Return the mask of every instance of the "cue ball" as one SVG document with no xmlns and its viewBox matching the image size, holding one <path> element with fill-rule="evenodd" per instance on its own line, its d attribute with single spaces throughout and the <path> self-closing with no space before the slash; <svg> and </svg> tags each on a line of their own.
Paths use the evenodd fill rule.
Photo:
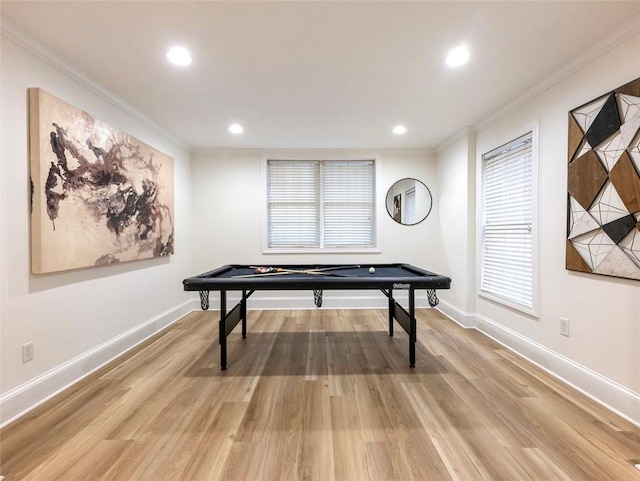
<svg viewBox="0 0 640 481">
<path fill-rule="evenodd" d="M 369 273 L 371 274 L 375 273 L 375 269 L 374 267 L 370 267 L 369 269 Z"/>
</svg>

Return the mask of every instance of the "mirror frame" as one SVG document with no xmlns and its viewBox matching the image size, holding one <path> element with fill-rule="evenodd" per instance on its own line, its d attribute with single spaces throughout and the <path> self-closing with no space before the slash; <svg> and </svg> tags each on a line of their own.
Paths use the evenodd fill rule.
<svg viewBox="0 0 640 481">
<path fill-rule="evenodd" d="M 385 197 L 385 206 L 388 214 L 395 222 L 401 225 L 410 226 L 416 225 L 424 221 L 429 215 L 433 206 L 433 198 L 430 189 L 421 181 L 415 178 L 406 177 L 398 180 L 390 186 Z M 394 204 L 396 195 L 393 199 L 390 196 L 397 185 L 404 181 L 414 181 L 417 188 L 420 184 L 424 188 L 428 197 L 429 203 L 428 209 L 422 218 L 413 223 L 407 223 L 397 219 L 397 216 L 389 209 L 395 207 Z"/>
</svg>

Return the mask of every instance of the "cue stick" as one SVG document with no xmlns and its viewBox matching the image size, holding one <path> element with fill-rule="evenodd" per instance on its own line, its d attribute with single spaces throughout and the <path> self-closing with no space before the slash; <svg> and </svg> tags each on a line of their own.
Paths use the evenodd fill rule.
<svg viewBox="0 0 640 481">
<path fill-rule="evenodd" d="M 334 275 L 330 273 L 325 273 L 314 269 L 304 270 L 289 269 L 283 268 L 276 268 L 276 272 L 280 272 L 294 274 L 318 275 Z"/>
<path fill-rule="evenodd" d="M 257 273 L 233 276 L 231 278 L 253 278 L 258 277 L 279 275 L 294 274 L 317 275 L 339 277 L 353 277 L 353 276 L 328 272 L 325 271 L 332 270 L 353 268 L 361 266 L 346 266 L 342 267 L 337 267 L 323 268 L 304 270 L 300 270 L 280 268 L 275 268 L 276 272 Z M 257 267 L 251 266 L 249 267 L 253 269 L 257 269 Z"/>
<path fill-rule="evenodd" d="M 323 268 L 309 269 L 317 272 L 324 272 L 333 270 L 350 269 L 361 268 L 361 265 L 353 265 L 349 266 L 336 266 Z"/>
<path fill-rule="evenodd" d="M 355 268 L 361 266 L 336 266 L 323 268 L 305 269 L 289 269 L 285 268 L 275 267 L 276 272 L 284 272 L 294 274 L 319 275 L 324 275 L 338 277 L 354 277 L 350 275 L 330 273 L 326 271 Z"/>
<path fill-rule="evenodd" d="M 287 272 L 281 271 L 279 272 L 274 272 L 262 273 L 250 274 L 231 276 L 231 278 L 249 278 L 267 276 L 271 276 L 284 275 L 291 274 L 291 272 Z"/>
<path fill-rule="evenodd" d="M 283 271 L 265 273 L 247 274 L 243 275 L 231 276 L 231 278 L 252 278 L 268 276 L 289 275 L 297 274 L 310 275 L 326 276 L 337 277 L 345 277 L 349 278 L 354 276 L 347 275 L 343 274 L 339 274 L 328 272 L 309 272 L 290 270 L 281 270 Z"/>
<path fill-rule="evenodd" d="M 352 265 L 348 266 L 335 266 L 322 268 L 304 269 L 290 269 L 275 267 L 274 268 L 278 272 L 289 272 L 294 273 L 313 274 L 335 270 L 361 268 L 361 265 Z M 263 267 L 255 266 L 249 266 L 249 268 L 254 269 L 260 269 Z"/>
</svg>

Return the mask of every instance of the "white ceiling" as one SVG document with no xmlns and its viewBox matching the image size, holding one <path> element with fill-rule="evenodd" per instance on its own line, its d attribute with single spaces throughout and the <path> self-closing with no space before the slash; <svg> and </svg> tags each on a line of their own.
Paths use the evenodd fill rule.
<svg viewBox="0 0 640 481">
<path fill-rule="evenodd" d="M 433 149 L 466 126 L 475 126 L 525 94 L 546 85 L 617 35 L 639 21 L 640 1 L 498 2 L 466 1 L 362 2 L 258 2 L 170 1 L 166 2 L 88 1 L 2 1 L 0 13 L 4 24 L 31 37 L 194 148 L 358 148 L 375 149 L 390 148 Z M 473 55 L 468 65 L 455 71 L 446 67 L 443 61 L 446 50 L 465 42 Z M 194 62 L 188 69 L 168 65 L 163 54 L 171 44 L 182 44 L 192 51 Z M 226 131 L 231 122 L 240 122 L 246 129 L 240 137 Z M 400 122 L 409 128 L 405 136 L 394 136 L 390 129 Z"/>
</svg>

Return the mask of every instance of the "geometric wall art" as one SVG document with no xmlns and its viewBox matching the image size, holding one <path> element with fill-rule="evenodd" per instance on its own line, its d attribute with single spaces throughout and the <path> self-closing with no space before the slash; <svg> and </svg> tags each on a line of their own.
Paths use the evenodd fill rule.
<svg viewBox="0 0 640 481">
<path fill-rule="evenodd" d="M 570 270 L 640 280 L 640 82 L 639 78 L 569 112 L 568 153 L 568 190 L 567 213 L 566 268 Z"/>
<path fill-rule="evenodd" d="M 174 184 L 173 159 L 131 136 L 111 127 L 87 113 L 38 88 L 30 88 L 29 93 L 29 149 L 31 180 L 31 265 L 33 274 L 39 274 L 169 255 L 174 253 Z"/>
</svg>

